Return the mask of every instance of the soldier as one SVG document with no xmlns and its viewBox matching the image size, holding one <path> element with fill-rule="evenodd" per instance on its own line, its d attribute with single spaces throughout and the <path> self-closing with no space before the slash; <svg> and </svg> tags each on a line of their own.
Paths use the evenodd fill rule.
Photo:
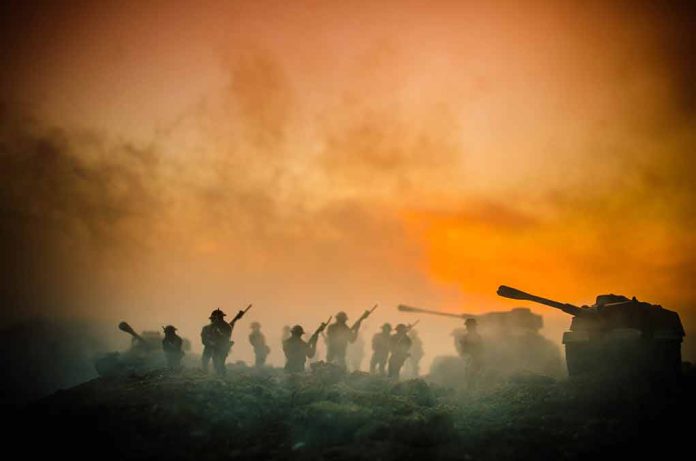
<svg viewBox="0 0 696 461">
<path fill-rule="evenodd" d="M 281 339 L 281 341 L 284 341 L 290 338 L 291 336 L 291 330 L 290 326 L 286 325 L 282 328 Z"/>
<path fill-rule="evenodd" d="M 409 336 L 412 343 L 410 351 L 410 355 L 407 363 L 409 367 L 410 371 L 410 375 L 414 377 L 418 377 L 420 373 L 420 362 L 424 355 L 423 346 L 422 342 L 417 332 L 418 331 L 414 329 L 410 331 Z"/>
<path fill-rule="evenodd" d="M 389 323 L 385 323 L 382 327 L 382 332 L 374 334 L 372 341 L 372 347 L 373 353 L 370 364 L 370 373 L 373 374 L 377 371 L 380 375 L 384 375 L 387 362 L 389 355 L 391 331 L 391 326 Z"/>
<path fill-rule="evenodd" d="M 216 309 L 211 314 L 209 318 L 211 323 L 202 328 L 201 336 L 204 347 L 202 358 L 203 369 L 207 372 L 209 363 L 211 359 L 216 373 L 221 374 L 225 374 L 225 367 L 224 363 L 231 346 L 231 341 L 232 327 L 223 319 L 226 315 L 222 310 Z"/>
<path fill-rule="evenodd" d="M 402 367 L 404 363 L 409 356 L 409 352 L 411 345 L 411 339 L 407 336 L 408 328 L 405 324 L 398 324 L 396 328 L 396 333 L 390 337 L 390 351 L 391 353 L 388 364 L 388 376 L 391 378 L 398 378 Z"/>
<path fill-rule="evenodd" d="M 204 347 L 202 359 L 203 369 L 207 371 L 209 362 L 212 358 L 214 368 L 217 374 L 224 375 L 226 371 L 225 365 L 225 361 L 232 345 L 231 336 L 236 322 L 240 319 L 251 306 L 251 305 L 245 310 L 240 310 L 229 324 L 223 318 L 227 315 L 218 308 L 212 312 L 210 317 L 211 323 L 202 328 L 201 336 Z"/>
<path fill-rule="evenodd" d="M 348 343 L 354 342 L 357 337 L 357 331 L 349 327 L 346 322 L 348 318 L 346 312 L 339 312 L 336 316 L 336 321 L 327 328 L 327 362 L 337 364 L 345 369 L 346 365 L 346 351 Z"/>
<path fill-rule="evenodd" d="M 253 347 L 255 355 L 255 364 L 257 367 L 265 365 L 266 359 L 271 350 L 266 343 L 265 336 L 260 332 L 261 326 L 259 322 L 252 322 L 251 325 L 252 332 L 249 336 L 249 342 Z"/>
<path fill-rule="evenodd" d="M 352 344 L 348 346 L 347 351 L 347 360 L 351 371 L 360 371 L 362 363 L 364 356 L 364 351 L 365 343 L 362 337 L 362 335 L 358 334 L 356 341 Z"/>
<path fill-rule="evenodd" d="M 473 318 L 468 318 L 465 322 L 466 331 L 459 340 L 459 349 L 460 353 L 467 363 L 467 377 L 468 385 L 472 385 L 473 382 L 480 373 L 482 366 L 482 339 L 477 330 L 477 320 Z"/>
<path fill-rule="evenodd" d="M 339 312 L 336 316 L 336 322 L 328 326 L 327 333 L 327 362 L 336 364 L 345 369 L 346 367 L 346 352 L 348 344 L 355 342 L 362 322 L 377 308 L 376 304 L 371 310 L 366 310 L 356 322 L 349 328 L 346 322 L 348 318 L 345 312 Z"/>
<path fill-rule="evenodd" d="M 162 341 L 162 346 L 167 362 L 168 369 L 179 369 L 181 360 L 184 354 L 183 349 L 182 351 L 183 343 L 182 338 L 176 334 L 176 327 L 169 325 L 163 328 L 164 334 L 165 335 Z"/>
<path fill-rule="evenodd" d="M 292 373 L 304 372 L 307 358 L 312 358 L 316 350 L 316 342 L 318 338 L 318 334 L 311 337 L 309 342 L 305 342 L 302 338 L 304 331 L 301 325 L 296 325 L 290 330 L 291 334 L 290 338 L 283 341 L 283 348 L 286 358 L 285 370 Z"/>
</svg>

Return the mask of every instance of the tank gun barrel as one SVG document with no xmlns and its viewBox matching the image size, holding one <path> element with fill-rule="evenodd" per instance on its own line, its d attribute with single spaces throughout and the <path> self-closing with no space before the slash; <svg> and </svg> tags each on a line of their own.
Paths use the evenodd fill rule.
<svg viewBox="0 0 696 461">
<path fill-rule="evenodd" d="M 119 323 L 118 327 L 120 330 L 130 334 L 131 335 L 136 339 L 143 343 L 147 343 L 146 342 L 143 337 L 136 333 L 134 329 L 133 329 L 127 322 L 123 321 Z"/>
<path fill-rule="evenodd" d="M 414 307 L 401 304 L 397 308 L 398 310 L 403 312 L 420 313 L 443 316 L 452 317 L 463 319 L 470 318 L 477 318 L 477 315 L 465 314 L 458 314 L 446 312 L 432 310 Z"/>
<path fill-rule="evenodd" d="M 584 310 L 580 307 L 565 303 L 562 303 L 527 293 L 517 289 L 503 285 L 498 288 L 497 293 L 499 296 L 517 300 L 526 300 L 549 306 L 560 310 L 574 316 L 583 314 Z"/>
</svg>

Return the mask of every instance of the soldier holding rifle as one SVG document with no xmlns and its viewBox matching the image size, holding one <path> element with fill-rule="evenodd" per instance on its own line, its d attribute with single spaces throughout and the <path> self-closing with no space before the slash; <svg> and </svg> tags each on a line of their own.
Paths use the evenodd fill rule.
<svg viewBox="0 0 696 461">
<path fill-rule="evenodd" d="M 409 352 L 412 342 L 407 333 L 412 327 L 411 325 L 407 326 L 403 324 L 399 324 L 395 327 L 396 332 L 390 339 L 390 350 L 391 354 L 389 359 L 388 368 L 388 376 L 391 378 L 398 378 L 402 367 L 404 363 L 409 356 Z"/>
<path fill-rule="evenodd" d="M 209 362 L 212 359 L 215 372 L 220 375 L 224 375 L 226 371 L 225 362 L 233 342 L 231 338 L 234 327 L 237 321 L 242 318 L 247 311 L 252 307 L 251 303 L 247 308 L 238 312 L 231 322 L 227 323 L 224 319 L 226 315 L 223 311 L 218 308 L 211 313 L 210 318 L 211 323 L 202 328 L 201 336 L 204 347 L 202 358 L 203 369 L 207 372 Z"/>
<path fill-rule="evenodd" d="M 301 325 L 296 325 L 290 330 L 291 334 L 290 338 L 283 341 L 283 348 L 286 358 L 285 370 L 292 373 L 299 373 L 305 370 L 306 359 L 314 357 L 316 350 L 316 346 L 319 335 L 323 332 L 331 320 L 331 316 L 327 321 L 322 323 L 306 343 L 302 338 L 304 331 Z"/>
<path fill-rule="evenodd" d="M 339 312 L 336 316 L 336 322 L 330 325 L 327 330 L 327 362 L 336 364 L 345 369 L 346 367 L 346 352 L 348 343 L 353 343 L 357 338 L 358 332 L 362 322 L 377 308 L 377 304 L 371 309 L 365 311 L 358 320 L 354 323 L 352 327 L 348 327 L 347 322 L 348 318 L 345 312 Z"/>
</svg>

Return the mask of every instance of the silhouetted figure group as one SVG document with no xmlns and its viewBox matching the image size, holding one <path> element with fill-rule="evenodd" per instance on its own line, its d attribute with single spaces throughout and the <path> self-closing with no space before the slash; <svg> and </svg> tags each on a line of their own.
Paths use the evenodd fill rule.
<svg viewBox="0 0 696 461">
<path fill-rule="evenodd" d="M 366 312 L 350 328 L 347 324 L 348 317 L 345 312 L 339 312 L 334 323 L 330 323 L 331 317 L 327 322 L 323 322 L 306 343 L 301 337 L 304 333 L 303 328 L 299 325 L 294 326 L 291 331 L 291 337 L 283 341 L 283 349 L 286 356 L 286 364 L 285 369 L 290 372 L 300 372 L 305 370 L 306 360 L 315 357 L 318 338 L 326 328 L 327 362 L 345 370 L 347 369 L 346 357 L 348 345 L 356 341 L 361 323 L 376 307 Z"/>
<path fill-rule="evenodd" d="M 373 336 L 372 345 L 373 353 L 370 365 L 370 373 L 375 374 L 384 375 L 386 371 L 387 376 L 394 378 L 398 378 L 405 362 L 411 355 L 410 351 L 413 343 L 408 334 L 412 327 L 402 324 L 398 324 L 395 329 L 395 334 L 391 333 L 392 329 L 390 323 L 385 323 L 382 327 L 381 331 Z"/>
<path fill-rule="evenodd" d="M 348 317 L 345 312 L 337 312 L 334 324 L 330 320 L 322 323 L 306 342 L 302 337 L 305 332 L 301 325 L 283 328 L 282 348 L 286 358 L 285 370 L 292 373 L 305 371 L 307 360 L 316 356 L 318 338 L 326 329 L 327 362 L 344 370 L 348 369 L 346 359 L 348 345 L 356 341 L 362 322 L 375 310 L 375 306 L 370 310 L 366 310 L 351 327 L 347 325 Z M 406 360 L 411 356 L 410 352 L 413 342 L 408 334 L 412 327 L 400 323 L 395 329 L 395 333 L 391 334 L 391 327 L 388 323 L 383 325 L 382 331 L 374 336 L 372 342 L 373 354 L 370 364 L 370 372 L 397 378 Z M 224 375 L 226 371 L 225 362 L 234 343 L 232 336 L 236 322 L 242 318 L 252 305 L 244 310 L 240 310 L 230 322 L 225 321 L 226 314 L 217 307 L 209 316 L 210 323 L 202 328 L 201 339 L 204 347 L 201 361 L 203 370 L 207 372 L 211 361 L 216 374 Z M 183 341 L 176 333 L 176 328 L 171 325 L 164 328 L 165 338 L 161 341 L 169 369 L 179 369 L 183 355 Z M 252 322 L 250 326 L 249 342 L 253 348 L 257 367 L 264 366 L 270 351 L 259 322 Z M 422 355 L 422 347 L 416 357 L 416 373 L 418 373 L 417 362 Z"/>
</svg>

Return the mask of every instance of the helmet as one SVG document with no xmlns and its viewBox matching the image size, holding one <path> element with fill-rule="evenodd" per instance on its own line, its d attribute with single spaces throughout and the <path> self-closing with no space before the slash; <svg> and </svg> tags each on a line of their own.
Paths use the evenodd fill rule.
<svg viewBox="0 0 696 461">
<path fill-rule="evenodd" d="M 403 324 L 398 324 L 395 329 L 398 332 L 404 332 L 408 330 L 407 326 Z"/>
<path fill-rule="evenodd" d="M 382 326 L 382 330 L 386 332 L 392 331 L 391 330 L 392 328 L 390 323 L 386 323 Z"/>
<path fill-rule="evenodd" d="M 174 333 L 178 329 L 171 325 L 167 325 L 166 327 L 163 327 L 163 330 L 165 333 L 170 332 Z"/>
<path fill-rule="evenodd" d="M 471 326 L 477 326 L 477 320 L 474 318 L 467 318 L 465 322 L 466 327 Z"/>
<path fill-rule="evenodd" d="M 294 335 L 300 335 L 304 334 L 304 331 L 301 325 L 296 325 L 292 327 L 291 332 Z"/>
<path fill-rule="evenodd" d="M 226 316 L 226 314 L 218 308 L 213 311 L 212 312 L 209 318 L 211 319 L 209 320 L 213 320 L 217 318 L 221 318 Z"/>
<path fill-rule="evenodd" d="M 345 322 L 348 318 L 347 314 L 343 311 L 341 311 L 336 314 L 336 320 L 340 322 Z"/>
<path fill-rule="evenodd" d="M 261 328 L 261 324 L 259 322 L 255 321 L 250 324 L 250 328 L 255 329 L 259 329 Z"/>
</svg>

